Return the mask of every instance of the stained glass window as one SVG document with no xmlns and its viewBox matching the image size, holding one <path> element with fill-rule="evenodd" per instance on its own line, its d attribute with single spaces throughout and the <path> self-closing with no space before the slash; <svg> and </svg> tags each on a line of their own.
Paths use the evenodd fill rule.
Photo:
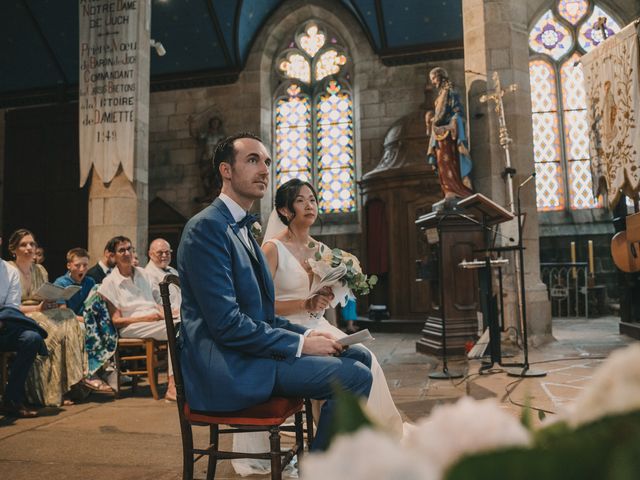
<svg viewBox="0 0 640 480">
<path fill-rule="evenodd" d="M 275 165 L 276 187 L 292 178 L 298 178 L 309 181 L 316 187 L 319 197 L 319 208 L 321 213 L 336 213 L 353 212 L 356 208 L 353 99 L 349 86 L 348 56 L 335 35 L 330 35 L 326 28 L 312 20 L 303 26 L 276 59 L 275 68 L 281 79 L 276 91 L 275 109 L 275 142 L 276 160 Z"/>
<path fill-rule="evenodd" d="M 582 24 L 579 30 L 578 40 L 581 46 L 585 51 L 589 51 L 598 45 L 603 41 L 603 37 L 602 30 L 598 28 L 594 28 L 594 24 L 597 22 L 598 18 L 602 17 L 606 19 L 606 23 L 604 24 L 604 28 L 608 37 L 620 31 L 620 27 L 617 22 L 604 12 L 599 6 L 595 6 L 592 14 L 587 21 Z"/>
<path fill-rule="evenodd" d="M 593 196 L 590 166 L 586 96 L 580 56 L 602 41 L 602 31 L 593 26 L 600 16 L 606 18 L 605 28 L 608 36 L 620 30 L 618 24 L 598 6 L 587 0 L 558 0 L 556 9 L 545 12 L 535 24 L 529 35 L 529 45 L 533 53 L 530 62 L 530 73 L 534 154 L 536 169 L 537 206 L 540 211 L 562 210 L 568 207 L 572 209 L 587 209 L 601 206 L 601 201 Z M 591 8 L 593 13 L 586 17 Z"/>
<path fill-rule="evenodd" d="M 529 39 L 530 47 L 536 52 L 546 54 L 557 60 L 571 49 L 574 43 L 572 35 L 566 27 L 558 21 L 554 14 L 549 10 L 543 15 L 530 32 Z"/>
<path fill-rule="evenodd" d="M 558 13 L 569 22 L 574 25 L 586 14 L 589 6 L 587 0 L 562 0 L 558 2 Z"/>
</svg>

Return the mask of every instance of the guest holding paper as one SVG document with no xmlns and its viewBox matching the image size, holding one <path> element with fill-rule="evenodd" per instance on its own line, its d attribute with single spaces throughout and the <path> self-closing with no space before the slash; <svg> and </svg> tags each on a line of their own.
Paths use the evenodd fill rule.
<svg viewBox="0 0 640 480">
<path fill-rule="evenodd" d="M 41 285 L 48 281 L 48 273 L 42 265 L 34 263 L 36 243 L 34 235 L 27 229 L 19 229 L 10 236 L 9 243 L 9 251 L 15 260 L 10 263 L 18 269 L 20 275 L 21 291 L 21 303 L 20 310 L 39 324 L 49 334 L 45 342 L 50 355 L 37 357 L 27 379 L 26 388 L 27 399 L 30 403 L 48 406 L 56 406 L 72 404 L 71 400 L 63 398 L 73 386 L 83 380 L 86 363 L 86 357 L 84 353 L 84 332 L 73 311 L 66 308 L 60 308 L 55 300 L 42 300 L 36 297 L 35 293 Z"/>
</svg>

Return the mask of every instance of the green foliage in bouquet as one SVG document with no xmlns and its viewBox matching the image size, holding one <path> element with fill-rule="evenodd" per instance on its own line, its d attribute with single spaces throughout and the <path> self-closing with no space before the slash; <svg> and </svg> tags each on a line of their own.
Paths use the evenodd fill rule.
<svg viewBox="0 0 640 480">
<path fill-rule="evenodd" d="M 478 454 L 465 457 L 449 469 L 445 478 L 449 480 L 466 480 L 472 478 L 476 480 L 516 479 L 521 480 L 625 480 L 640 478 L 640 410 L 629 413 L 605 417 L 574 429 L 564 422 L 559 422 L 535 432 L 533 447 L 528 449 L 515 448 Z"/>
<path fill-rule="evenodd" d="M 329 262 L 331 267 L 336 267 L 342 264 L 346 267 L 346 273 L 341 280 L 355 295 L 366 295 L 370 293 L 371 288 L 376 285 L 379 278 L 375 275 L 368 276 L 363 273 L 358 259 L 353 255 L 338 248 L 330 250 L 321 244 L 319 250 L 315 252 L 314 259 L 317 261 L 324 261 Z M 310 241 L 309 248 L 315 248 L 316 244 Z"/>
</svg>

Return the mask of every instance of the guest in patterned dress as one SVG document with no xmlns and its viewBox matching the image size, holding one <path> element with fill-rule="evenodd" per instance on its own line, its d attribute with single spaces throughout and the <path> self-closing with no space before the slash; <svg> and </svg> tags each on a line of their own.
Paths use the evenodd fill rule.
<svg viewBox="0 0 640 480">
<path fill-rule="evenodd" d="M 66 274 L 57 278 L 53 283 L 64 288 L 71 285 L 81 286 L 81 290 L 65 302 L 64 300 L 57 302 L 74 311 L 79 321 L 84 323 L 85 329 L 85 349 L 88 359 L 89 377 L 85 382 L 87 387 L 97 392 L 112 393 L 113 389 L 95 374 L 114 356 L 117 345 L 117 333 L 109 317 L 106 306 L 95 290 L 96 281 L 87 274 L 89 262 L 89 254 L 86 249 L 77 247 L 69 250 L 66 257 L 68 270 Z"/>
<path fill-rule="evenodd" d="M 14 258 L 13 264 L 19 271 L 22 290 L 20 310 L 39 324 L 49 334 L 45 342 L 50 355 L 37 357 L 29 374 L 26 385 L 27 398 L 30 403 L 48 406 L 59 406 L 63 404 L 63 396 L 70 391 L 71 387 L 83 380 L 86 364 L 86 358 L 84 350 L 84 332 L 73 311 L 66 308 L 58 308 L 56 301 L 42 301 L 35 298 L 34 294 L 42 284 L 48 281 L 48 274 L 43 266 L 34 263 L 36 245 L 34 235 L 26 229 L 19 229 L 9 239 L 9 250 Z M 72 403 L 65 400 L 66 404 Z"/>
</svg>

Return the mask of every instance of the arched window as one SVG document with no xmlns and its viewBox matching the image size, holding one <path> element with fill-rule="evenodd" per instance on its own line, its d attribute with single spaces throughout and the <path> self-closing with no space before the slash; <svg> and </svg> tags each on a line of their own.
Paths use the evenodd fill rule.
<svg viewBox="0 0 640 480">
<path fill-rule="evenodd" d="M 338 38 L 318 22 L 309 20 L 298 30 L 290 41 L 276 57 L 275 70 L 279 80 L 275 95 L 275 173 L 277 186 L 295 177 L 309 181 L 316 187 L 319 195 L 319 208 L 321 213 L 337 213 L 354 212 L 356 208 L 353 99 L 350 87 L 350 60 L 347 52 Z"/>
<path fill-rule="evenodd" d="M 537 206 L 539 211 L 595 208 L 601 206 L 601 201 L 593 197 L 589 155 L 589 143 L 585 93 L 582 66 L 578 61 L 581 56 L 595 47 L 603 40 L 602 30 L 593 26 L 601 16 L 607 19 L 604 26 L 607 36 L 617 33 L 621 28 L 614 19 L 590 0 L 558 0 L 552 9 L 546 11 L 535 24 L 529 34 L 529 45 L 532 52 L 529 65 L 531 89 L 534 154 L 536 172 Z"/>
</svg>

